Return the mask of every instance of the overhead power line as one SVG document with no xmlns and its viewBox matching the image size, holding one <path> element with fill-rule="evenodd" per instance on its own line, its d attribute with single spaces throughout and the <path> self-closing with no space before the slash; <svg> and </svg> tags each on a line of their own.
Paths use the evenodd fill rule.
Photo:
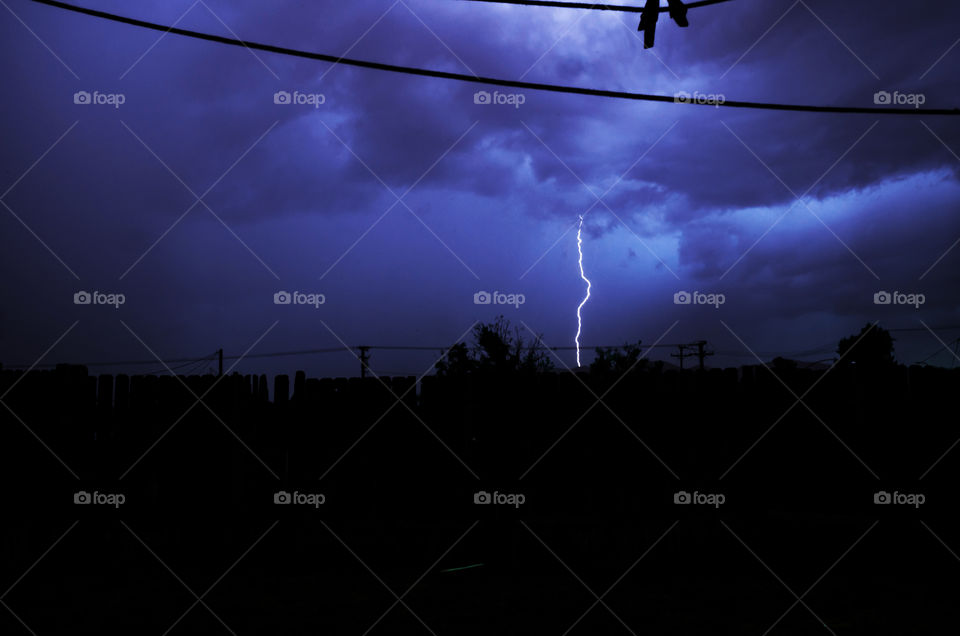
<svg viewBox="0 0 960 636">
<path fill-rule="evenodd" d="M 191 375 L 208 363 L 212 363 L 216 357 L 216 352 L 205 358 L 171 367 L 162 367 L 152 370 L 143 372 L 144 375 L 151 375 L 162 374 L 169 371 L 179 371 L 178 375 Z"/>
<path fill-rule="evenodd" d="M 951 360 L 951 367 L 953 367 L 955 362 L 958 358 L 958 350 L 960 350 L 960 337 L 943 346 L 921 360 L 920 360 L 914 364 L 925 365 L 927 361 L 936 356 L 941 355 L 945 352 L 949 353 L 953 356 L 953 360 Z M 952 344 L 953 346 L 953 350 L 949 349 Z"/>
<path fill-rule="evenodd" d="M 148 360 L 100 361 L 77 363 L 67 363 L 79 366 L 113 366 L 156 365 L 159 361 L 156 358 Z M 179 366 L 186 366 L 186 364 L 210 360 L 214 359 L 216 352 L 204 357 L 182 358 L 177 358 L 160 361 L 166 364 L 185 363 Z M 57 364 L 36 364 L 32 365 L 24 364 L 4 364 L 4 368 L 14 369 L 29 368 L 52 368 L 57 366 Z"/>
<path fill-rule="evenodd" d="M 239 359 L 293 356 L 298 355 L 306 355 L 330 353 L 352 350 L 357 349 L 357 347 L 342 347 L 293 351 L 254 354 L 240 355 L 223 356 L 223 359 Z"/>
<path fill-rule="evenodd" d="M 476 2 L 519 5 L 592 10 L 601 10 L 634 13 L 644 13 L 644 7 L 620 5 L 600 4 L 577 2 L 565 2 L 550 0 L 469 0 Z M 723 3 L 732 0 L 701 0 L 684 4 L 687 9 Z M 659 7 L 659 13 L 665 13 L 670 11 L 670 7 Z"/>
<path fill-rule="evenodd" d="M 342 57 L 241 40 L 154 23 L 97 10 L 80 7 L 55 0 L 32 0 L 38 3 L 99 18 L 157 31 L 278 54 L 376 70 L 512 88 L 630 100 L 718 107 L 805 112 L 884 115 L 960 115 L 960 109 L 939 109 L 876 107 L 850 107 L 806 105 L 727 100 L 722 102 L 711 100 L 706 103 L 702 100 L 681 99 L 674 96 L 607 90 L 485 77 L 467 74 L 404 66 Z"/>
<path fill-rule="evenodd" d="M 159 363 L 169 365 L 177 363 L 186 363 L 176 366 L 170 367 L 170 369 L 177 369 L 191 363 L 213 361 L 217 356 L 217 351 L 208 356 L 200 358 L 177 358 L 165 360 L 152 359 L 146 360 L 101 361 L 89 362 L 67 363 L 77 366 L 97 367 L 102 366 L 126 366 L 155 365 Z M 337 348 L 315 349 L 240 355 L 224 355 L 223 359 L 228 360 L 291 356 L 296 355 L 306 355 L 347 351 L 355 349 L 355 347 L 335 347 Z M 41 368 L 54 368 L 59 364 L 38 364 L 34 365 L 18 364 L 2 365 L 10 369 Z"/>
<path fill-rule="evenodd" d="M 615 11 L 641 14 L 637 30 L 644 32 L 643 41 L 645 50 L 653 47 L 655 43 L 656 31 L 660 13 L 668 13 L 670 18 L 680 27 L 690 27 L 687 17 L 688 9 L 723 3 L 731 0 L 703 0 L 687 4 L 680 0 L 668 0 L 668 6 L 664 7 L 660 5 L 660 0 L 645 0 L 643 7 L 619 5 L 611 5 L 576 2 L 560 2 L 552 0 L 472 0 L 481 2 L 517 5 L 528 5 L 540 7 L 553 7 L 558 8 Z"/>
<path fill-rule="evenodd" d="M 345 352 L 358 352 L 363 349 L 374 350 L 419 351 L 445 352 L 452 348 L 450 345 L 438 346 L 362 345 L 364 346 L 342 346 L 326 348 L 260 353 L 253 353 L 242 355 L 224 355 L 223 360 L 231 360 L 265 358 Z M 147 360 L 103 361 L 68 363 L 77 366 L 95 367 L 102 366 L 133 366 L 158 364 L 157 358 Z M 207 356 L 198 358 L 179 358 L 164 360 L 158 360 L 162 364 L 169 365 L 183 363 L 169 368 L 173 370 L 192 364 L 213 361 L 217 356 L 217 351 Z M 29 365 L 25 364 L 12 364 L 2 365 L 7 369 L 24 369 L 28 368 L 47 369 L 57 367 L 58 363 Z M 550 350 L 554 351 L 573 350 L 577 347 L 569 346 L 548 347 L 540 345 L 532 347 L 537 350 Z M 626 345 L 584 346 L 583 349 L 620 349 Z M 642 350 L 654 347 L 676 347 L 680 345 L 659 343 L 654 345 L 638 345 Z"/>
<path fill-rule="evenodd" d="M 388 351 L 420 351 L 443 352 L 451 349 L 451 345 L 435 346 L 409 345 L 359 345 L 259 353 L 251 353 L 244 355 L 224 355 L 223 360 L 251 359 L 321 354 L 353 351 L 358 352 L 362 349 Z M 619 350 L 625 347 L 636 346 L 640 349 L 662 348 L 695 347 L 697 342 L 690 343 L 657 343 L 652 345 L 627 343 L 618 345 L 581 345 L 581 350 Z M 103 361 L 68 363 L 78 366 L 97 367 L 154 365 L 159 363 L 155 358 L 147 360 L 133 360 Z M 217 356 L 217 351 L 206 356 L 173 358 L 159 361 L 161 364 L 170 365 L 171 371 L 197 363 L 212 362 Z M 826 343 L 819 347 L 787 353 L 774 351 L 755 351 L 757 355 L 791 357 L 812 355 L 832 351 L 834 345 Z M 3 368 L 10 370 L 32 368 L 45 369 L 57 367 L 53 364 L 3 364 Z M 535 350 L 566 351 L 577 350 L 576 346 L 557 346 L 533 345 Z M 719 355 L 738 357 L 753 357 L 753 354 L 741 351 L 722 350 L 715 352 Z M 927 332 L 926 328 L 907 327 L 887 329 L 891 332 Z M 960 326 L 940 326 L 931 328 L 935 331 L 960 330 Z"/>
</svg>

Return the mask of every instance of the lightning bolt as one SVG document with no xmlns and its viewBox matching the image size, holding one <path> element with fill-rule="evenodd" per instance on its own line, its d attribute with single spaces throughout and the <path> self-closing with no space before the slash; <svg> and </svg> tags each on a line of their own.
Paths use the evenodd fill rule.
<svg viewBox="0 0 960 636">
<path fill-rule="evenodd" d="M 590 298 L 591 281 L 585 276 L 583 266 L 582 235 L 583 215 L 579 216 L 580 221 L 577 234 L 577 243 L 579 259 L 578 261 L 581 279 L 587 283 L 586 295 L 577 308 L 577 320 L 578 324 L 577 331 L 575 338 L 576 348 L 576 358 L 578 367 L 581 367 L 580 356 L 580 337 L 582 325 L 581 310 Z"/>
</svg>

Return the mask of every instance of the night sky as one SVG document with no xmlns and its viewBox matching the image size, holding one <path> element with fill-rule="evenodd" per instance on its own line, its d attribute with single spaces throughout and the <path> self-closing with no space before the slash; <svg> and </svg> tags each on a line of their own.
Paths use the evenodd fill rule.
<svg viewBox="0 0 960 636">
<path fill-rule="evenodd" d="M 158 33 L 18 0 L 6 0 L 0 14 L 2 144 L 0 362 L 7 365 L 68 362 L 198 358 L 222 347 L 227 355 L 360 345 L 449 346 L 501 312 L 528 337 L 536 331 L 549 346 L 572 346 L 585 285 L 577 267 L 577 221 L 584 213 L 583 260 L 593 295 L 582 311 L 585 345 L 707 340 L 718 353 L 709 364 L 732 367 L 783 354 L 811 361 L 832 357 L 838 340 L 877 320 L 885 328 L 919 328 L 895 334 L 899 361 L 952 363 L 942 344 L 957 338 L 960 321 L 960 119 L 955 117 L 830 114 L 754 111 L 499 89 L 512 104 L 476 104 L 475 92 L 493 87 L 332 65 Z M 941 2 L 738 1 L 690 11 L 688 30 L 661 18 L 655 48 L 644 51 L 635 15 L 441 0 L 270 2 L 85 0 L 84 6 L 204 32 L 334 55 L 491 77 L 669 95 L 682 91 L 752 101 L 872 107 L 878 91 L 921 97 L 925 108 L 960 108 L 960 5 Z M 242 360 L 233 370 L 250 373 L 358 374 L 357 359 L 346 353 Z M 374 352 L 371 364 L 377 374 L 423 374 L 436 357 L 435 352 Z M 476 305 L 473 294 L 484 291 L 524 295 L 523 306 Z M 78 291 L 125 295 L 122 307 L 74 304 Z M 725 295 L 722 307 L 674 304 L 678 291 Z M 321 306 L 274 304 L 280 290 L 325 295 Z M 874 304 L 879 291 L 923 294 L 923 306 Z M 322 96 L 313 104 L 274 103 L 277 91 Z M 123 104 L 76 104 L 78 90 L 116 101 Z M 575 365 L 573 351 L 563 351 L 557 364 Z M 129 366 L 96 371 L 152 370 Z"/>
</svg>

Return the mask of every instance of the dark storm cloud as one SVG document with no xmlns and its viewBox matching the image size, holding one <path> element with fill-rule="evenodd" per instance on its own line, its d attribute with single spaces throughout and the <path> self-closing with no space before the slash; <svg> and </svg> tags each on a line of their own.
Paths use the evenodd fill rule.
<svg viewBox="0 0 960 636">
<path fill-rule="evenodd" d="M 752 310 L 785 317 L 831 312 L 839 316 L 860 316 L 871 303 L 874 292 L 899 290 L 926 295 L 925 319 L 953 325 L 960 309 L 954 292 L 960 281 L 956 268 L 939 260 L 960 232 L 956 209 L 960 188 L 946 173 L 937 173 L 886 183 L 869 192 L 833 198 L 811 207 L 812 212 L 799 205 L 784 217 L 780 211 L 756 211 L 757 221 L 745 222 L 727 216 L 701 220 L 683 233 L 679 255 L 692 277 L 701 282 L 740 290 L 742 308 L 746 317 Z M 867 219 L 856 209 L 866 203 L 870 212 Z"/>
<path fill-rule="evenodd" d="M 793 199 L 778 178 L 799 194 L 822 178 L 810 194 L 819 196 L 875 183 L 887 177 L 947 165 L 951 158 L 918 121 L 886 120 L 850 150 L 872 122 L 865 118 L 721 112 L 706 114 L 687 108 L 612 103 L 581 98 L 558 100 L 531 93 L 522 109 L 478 109 L 471 102 L 474 87 L 413 78 L 392 77 L 259 53 L 263 64 L 241 49 L 164 41 L 129 74 L 131 86 L 149 103 L 163 106 L 165 116 L 148 120 L 155 139 L 178 139 L 169 156 L 174 163 L 188 163 L 200 150 L 230 158 L 242 152 L 253 133 L 275 118 L 282 123 L 261 152 L 238 168 L 238 181 L 257 183 L 262 190 L 236 188 L 240 198 L 223 204 L 239 210 L 301 211 L 322 193 L 338 209 L 368 189 L 370 172 L 325 129 L 327 124 L 390 188 L 403 188 L 417 179 L 477 118 L 483 124 L 438 165 L 431 179 L 487 192 L 504 184 L 502 164 L 481 151 L 482 139 L 495 138 L 501 151 L 516 145 L 514 167 L 529 155 L 535 177 L 575 190 L 578 181 L 553 154 L 590 185 L 619 176 L 674 120 L 680 123 L 630 175 L 660 185 L 667 192 L 682 192 L 693 215 L 704 209 L 783 203 Z M 324 7 L 323 20 L 304 20 L 319 27 L 313 39 L 302 24 L 283 29 L 303 9 L 281 6 L 266 15 L 233 9 L 236 31 L 256 33 L 257 39 L 331 51 L 346 50 L 377 16 L 383 16 L 374 31 L 350 52 L 357 57 L 513 77 L 537 62 L 528 77 L 545 76 L 574 84 L 580 74 L 555 66 L 585 59 L 583 48 L 568 43 L 579 39 L 568 33 L 541 59 L 541 54 L 574 20 L 590 40 L 592 84 L 622 88 L 637 75 L 622 60 L 623 35 L 645 79 L 639 89 L 648 89 L 653 71 L 670 79 L 668 73 L 621 24 L 621 17 L 560 11 L 563 27 L 524 41 L 505 42 L 502 31 L 532 30 L 547 20 L 532 8 L 446 7 L 437 12 L 428 4 L 365 3 L 345 9 Z M 697 69 L 694 78 L 682 77 L 669 88 L 707 92 L 742 91 L 730 97 L 869 105 L 875 90 L 918 90 L 924 87 L 907 83 L 906 62 L 886 45 L 891 23 L 855 11 L 836 11 L 822 4 L 796 5 L 779 4 L 730 8 L 731 20 L 720 29 L 719 10 L 703 11 L 697 38 L 666 66 Z M 950 43 L 944 26 L 918 36 L 916 30 L 905 30 L 899 44 L 912 37 L 911 60 L 936 59 Z M 322 110 L 272 108 L 270 97 L 276 89 L 314 89 L 329 98 Z M 926 79 L 929 103 L 949 104 L 958 97 L 955 89 L 935 86 L 937 67 Z M 213 20 L 200 5 L 183 21 L 199 28 Z M 957 136 L 957 124 L 934 122 L 937 134 L 949 142 Z M 622 122 L 621 130 L 592 128 L 610 116 Z M 216 179 L 218 165 L 203 169 L 201 183 Z M 662 41 L 687 35 L 666 25 Z M 548 152 L 522 125 L 527 124 L 551 147 Z M 918 78 L 930 65 L 913 62 L 910 70 Z M 798 42 L 807 47 L 795 57 L 785 55 Z M 767 28 L 782 17 L 773 30 L 750 49 Z M 823 176 L 832 163 L 848 152 L 847 158 Z M 890 79 L 878 82 L 865 66 Z M 191 130 L 189 144 L 176 131 Z M 718 78 L 749 50 L 725 78 Z M 361 8 L 370 13 L 366 21 L 357 18 Z M 753 153 L 777 175 L 768 174 Z M 503 30 L 496 20 L 513 21 Z M 153 33 L 140 39 L 152 43 Z"/>
<path fill-rule="evenodd" d="M 884 282 L 916 280 L 960 231 L 955 222 L 957 160 L 945 146 L 960 148 L 960 130 L 955 120 L 751 112 L 609 100 L 525 91 L 520 108 L 474 104 L 474 93 L 491 87 L 388 74 L 260 53 L 145 31 L 22 2 L 11 6 L 78 75 L 78 81 L 10 14 L 3 17 L 4 82 L 19 98 L 0 101 L 6 131 L 0 168 L 9 186 L 76 120 L 80 123 L 5 199 L 86 284 L 111 285 L 140 258 L 122 284 L 148 291 L 153 304 L 128 309 L 166 352 L 183 353 L 224 337 L 234 349 L 246 347 L 276 319 L 269 297 L 279 287 L 322 285 L 342 319 L 336 329 L 356 329 L 356 338 L 440 333 L 455 339 L 476 315 L 469 299 L 477 289 L 525 285 L 552 340 L 568 339 L 570 303 L 579 301 L 571 234 L 542 256 L 580 214 L 590 209 L 585 234 L 612 264 L 599 271 L 590 334 L 597 338 L 666 328 L 640 314 L 652 306 L 638 279 L 658 289 L 658 321 L 676 310 L 668 300 L 681 283 L 715 282 L 801 194 Z M 920 2 L 904 15 L 901 3 L 738 2 L 691 12 L 691 28 L 683 31 L 664 21 L 656 48 L 644 52 L 632 16 L 457 2 L 227 3 L 181 3 L 87 3 L 106 10 L 190 28 L 302 49 L 456 72 L 633 91 L 722 93 L 727 99 L 871 106 L 877 90 L 923 93 L 930 108 L 960 105 L 955 74 L 960 47 L 935 64 L 956 40 L 957 6 Z M 859 313 L 876 280 L 801 204 L 723 280 L 740 325 L 820 313 L 842 320 Z M 37 309 L 72 294 L 77 282 L 14 218 L 4 221 L 5 292 L 32 297 L 32 305 L 3 311 L 4 345 L 28 360 L 54 339 L 69 305 L 52 313 Z M 331 338 L 311 316 L 282 314 L 286 330 L 274 349 Z M 924 282 L 943 317 L 956 312 L 950 256 Z M 128 101 L 119 109 L 80 109 L 70 99 L 80 89 L 125 93 Z M 95 339 L 107 351 L 140 346 L 126 333 L 104 327 Z M 276 91 L 324 94 L 321 106 L 274 104 Z M 920 220 L 897 180 L 923 190 Z M 177 179 L 204 198 L 223 224 L 199 204 L 171 230 L 195 199 Z M 399 205 L 371 230 L 390 205 L 415 183 L 405 201 L 424 223 Z M 691 338 L 710 329 L 709 321 L 684 319 Z M 76 356 L 103 358 L 92 345 L 73 344 Z M 899 197 L 897 205 L 875 203 L 873 191 Z M 656 247 L 661 263 L 637 242 L 633 232 Z M 749 300 L 775 297 L 784 290 L 794 291 L 776 303 Z M 400 272 L 417 284 L 390 282 Z M 527 280 L 517 279 L 542 257 Z"/>
</svg>

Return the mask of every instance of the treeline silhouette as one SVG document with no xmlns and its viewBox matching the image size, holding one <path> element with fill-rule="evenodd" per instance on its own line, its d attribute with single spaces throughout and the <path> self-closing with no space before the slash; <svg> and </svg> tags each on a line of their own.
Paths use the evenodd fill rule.
<svg viewBox="0 0 960 636">
<path fill-rule="evenodd" d="M 130 491 L 128 506 L 252 509 L 273 505 L 268 494 L 287 483 L 331 490 L 327 510 L 343 507 L 368 514 L 417 506 L 415 496 L 400 504 L 389 492 L 395 488 L 424 492 L 470 514 L 474 509 L 464 494 L 486 485 L 520 488 L 537 493 L 528 506 L 621 514 L 653 505 L 675 486 L 723 481 L 728 488 L 744 489 L 737 501 L 771 501 L 770 491 L 789 492 L 791 504 L 847 505 L 843 489 L 882 480 L 917 480 L 958 437 L 955 398 L 960 370 L 898 365 L 875 351 L 893 346 L 888 334 L 858 338 L 870 349 L 845 351 L 855 340 L 840 341 L 841 364 L 829 370 L 801 368 L 781 359 L 772 365 L 679 372 L 642 359 L 639 344 L 599 353 L 590 369 L 577 374 L 553 370 L 547 352 L 510 334 L 505 320 L 477 327 L 474 349 L 456 346 L 418 386 L 415 377 L 320 378 L 275 376 L 271 392 L 266 376 L 232 374 L 224 376 L 90 375 L 85 367 L 62 365 L 50 371 L 1 371 L 0 389 L 4 397 L 2 463 L 6 484 L 16 484 L 29 474 L 31 488 L 10 493 L 8 499 L 41 506 L 70 482 L 114 484 Z M 938 474 L 956 476 L 956 462 L 949 456 L 935 469 Z M 206 492 L 221 493 L 212 502 Z"/>
<path fill-rule="evenodd" d="M 340 543 L 333 531 L 399 594 L 435 563 L 408 601 L 437 633 L 528 633 L 533 629 L 564 632 L 594 600 L 555 557 L 569 564 L 599 595 L 669 529 L 673 528 L 606 600 L 630 626 L 672 633 L 764 631 L 793 601 L 731 531 L 800 594 L 878 518 L 882 522 L 821 585 L 815 606 L 829 624 L 852 633 L 916 633 L 917 616 L 950 619 L 957 586 L 950 583 L 949 554 L 918 522 L 932 523 L 947 544 L 958 545 L 954 493 L 960 457 L 949 452 L 960 434 L 955 406 L 960 370 L 896 365 L 883 332 L 870 327 L 839 344 L 840 363 L 830 370 L 800 368 L 791 362 L 682 372 L 643 360 L 641 343 L 600 354 L 591 368 L 575 374 L 553 368 L 546 353 L 499 322 L 478 326 L 472 346 L 457 347 L 419 385 L 414 377 L 320 378 L 241 375 L 212 376 L 90 375 L 85 367 L 63 365 L 48 371 L 0 371 L 2 495 L 12 520 L 4 526 L 3 568 L 23 572 L 63 531 L 49 520 L 82 519 L 59 563 L 85 584 L 68 590 L 60 579 L 32 575 L 43 594 L 15 605 L 27 618 L 55 632 L 84 615 L 88 623 L 155 629 L 159 619 L 134 598 L 108 621 L 81 608 L 60 615 L 43 611 L 50 599 L 124 598 L 126 580 L 160 597 L 166 572 L 118 521 L 122 520 L 192 585 L 203 590 L 278 518 L 279 524 L 230 576 L 216 608 L 255 633 L 295 632 L 335 625 L 365 630 L 394 600 Z M 874 505 L 877 491 L 925 493 L 924 507 Z M 581 624 L 587 634 L 624 629 L 600 605 Z M 76 491 L 124 494 L 121 507 L 73 504 Z M 799 606 L 782 622 L 787 634 L 823 627 Z M 419 623 L 398 605 L 383 624 L 384 631 L 416 630 Z M 724 494 L 723 506 L 675 504 L 678 492 Z M 275 504 L 277 492 L 324 495 L 322 505 Z M 525 496 L 522 505 L 474 503 L 480 492 Z M 268 618 L 254 609 L 265 603 L 285 610 Z M 198 606 L 191 628 L 213 620 Z M 451 552 L 437 559 L 467 528 L 473 528 Z"/>
</svg>

